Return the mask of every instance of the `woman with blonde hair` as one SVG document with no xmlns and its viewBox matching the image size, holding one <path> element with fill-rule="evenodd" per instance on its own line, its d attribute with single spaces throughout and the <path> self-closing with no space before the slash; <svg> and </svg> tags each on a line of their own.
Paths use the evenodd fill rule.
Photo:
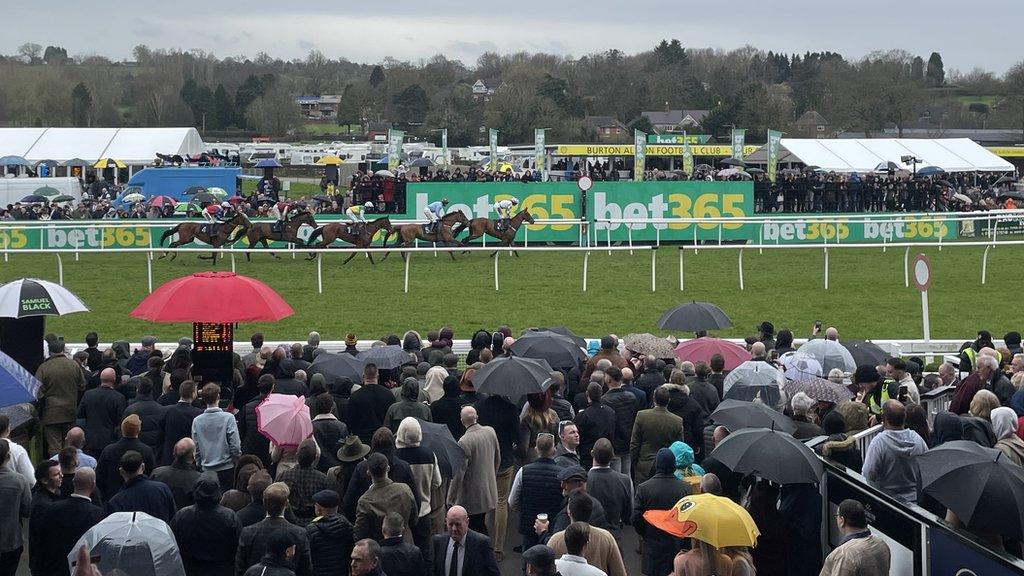
<svg viewBox="0 0 1024 576">
<path fill-rule="evenodd" d="M 551 407 L 551 394 L 549 390 L 542 393 L 528 394 L 525 410 L 520 420 L 519 434 L 520 438 L 517 447 L 517 456 L 523 466 L 536 459 L 535 447 L 538 434 L 546 432 L 558 438 L 558 415 Z"/>
<path fill-rule="evenodd" d="M 969 414 L 961 417 L 964 439 L 973 441 L 986 448 L 993 448 L 997 440 L 991 422 L 991 414 L 994 409 L 1000 407 L 1000 403 L 995 394 L 988 390 L 981 389 L 977 392 L 971 401 L 970 405 Z"/>
<path fill-rule="evenodd" d="M 717 548 L 703 541 L 691 538 L 691 549 L 685 553 L 681 551 L 677 554 L 674 560 L 672 576 L 733 576 L 734 560 Z"/>
</svg>

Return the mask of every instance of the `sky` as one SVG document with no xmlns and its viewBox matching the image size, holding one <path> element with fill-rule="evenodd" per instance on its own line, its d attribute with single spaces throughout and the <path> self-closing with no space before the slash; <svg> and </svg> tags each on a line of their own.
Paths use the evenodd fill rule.
<svg viewBox="0 0 1024 576">
<path fill-rule="evenodd" d="M 947 73 L 954 68 L 966 73 L 977 66 L 1001 74 L 1023 57 L 1017 48 L 1014 30 L 1000 24 L 1024 20 L 1024 3 L 1020 0 L 984 0 L 967 4 L 961 0 L 919 0 L 900 3 L 889 0 L 735 0 L 720 2 L 586 0 L 581 2 L 452 0 L 361 2 L 331 0 L 162 3 L 134 0 L 52 0 L 43 4 L 16 1 L 4 6 L 5 33 L 0 38 L 0 54 L 14 54 L 23 42 L 64 46 L 70 55 L 91 54 L 130 60 L 132 48 L 142 43 L 154 48 L 201 49 L 219 56 L 253 56 L 261 50 L 281 59 L 301 58 L 314 48 L 329 57 L 376 64 L 386 57 L 414 61 L 440 53 L 471 66 L 482 52 L 543 52 L 579 56 L 614 48 L 630 54 L 646 50 L 662 39 L 678 38 L 685 47 L 732 49 L 747 46 L 787 53 L 832 50 L 856 60 L 876 50 L 905 49 L 926 59 L 933 50 L 941 53 Z"/>
</svg>

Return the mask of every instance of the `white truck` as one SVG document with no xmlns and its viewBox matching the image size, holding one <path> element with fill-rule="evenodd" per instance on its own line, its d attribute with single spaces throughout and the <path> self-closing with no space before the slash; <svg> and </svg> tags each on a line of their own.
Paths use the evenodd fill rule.
<svg viewBox="0 0 1024 576">
<path fill-rule="evenodd" d="M 50 199 L 60 195 L 72 196 L 76 202 L 82 198 L 83 192 L 78 179 L 71 177 L 53 177 L 39 178 L 9 177 L 0 179 L 0 207 L 5 207 L 10 204 L 21 201 L 24 197 L 35 194 L 40 191 L 40 195 Z"/>
</svg>

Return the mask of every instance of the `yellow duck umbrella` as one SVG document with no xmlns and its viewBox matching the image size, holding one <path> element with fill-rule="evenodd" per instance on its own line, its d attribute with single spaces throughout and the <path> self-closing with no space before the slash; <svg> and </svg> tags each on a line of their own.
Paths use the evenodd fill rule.
<svg viewBox="0 0 1024 576">
<path fill-rule="evenodd" d="M 93 167 L 97 169 L 115 168 L 122 169 L 127 168 L 127 165 L 123 162 L 117 159 L 111 158 L 104 158 L 99 160 L 95 163 Z"/>
<path fill-rule="evenodd" d="M 644 513 L 645 520 L 654 526 L 668 533 L 681 538 L 693 538 L 707 543 L 717 548 L 733 546 L 751 547 L 755 545 L 760 532 L 749 513 L 730 499 L 709 494 L 699 494 L 685 497 L 679 500 L 671 510 L 649 510 Z"/>
<path fill-rule="evenodd" d="M 335 155 L 330 155 L 320 158 L 315 164 L 322 165 L 339 165 L 343 164 L 343 160 Z"/>
</svg>

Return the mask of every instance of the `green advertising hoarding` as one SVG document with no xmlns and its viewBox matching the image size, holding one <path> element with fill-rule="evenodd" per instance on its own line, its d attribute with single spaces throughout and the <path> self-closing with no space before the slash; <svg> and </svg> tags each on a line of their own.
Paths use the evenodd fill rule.
<svg viewBox="0 0 1024 576">
<path fill-rule="evenodd" d="M 912 214 L 846 214 L 824 215 L 819 214 L 805 218 L 779 220 L 750 226 L 759 227 L 762 244 L 871 243 L 910 242 L 943 241 L 957 240 L 958 236 L 958 225 L 956 221 L 945 219 L 940 215 Z M 899 217 L 900 223 L 891 221 Z M 759 237 L 756 230 L 752 238 Z"/>
</svg>

